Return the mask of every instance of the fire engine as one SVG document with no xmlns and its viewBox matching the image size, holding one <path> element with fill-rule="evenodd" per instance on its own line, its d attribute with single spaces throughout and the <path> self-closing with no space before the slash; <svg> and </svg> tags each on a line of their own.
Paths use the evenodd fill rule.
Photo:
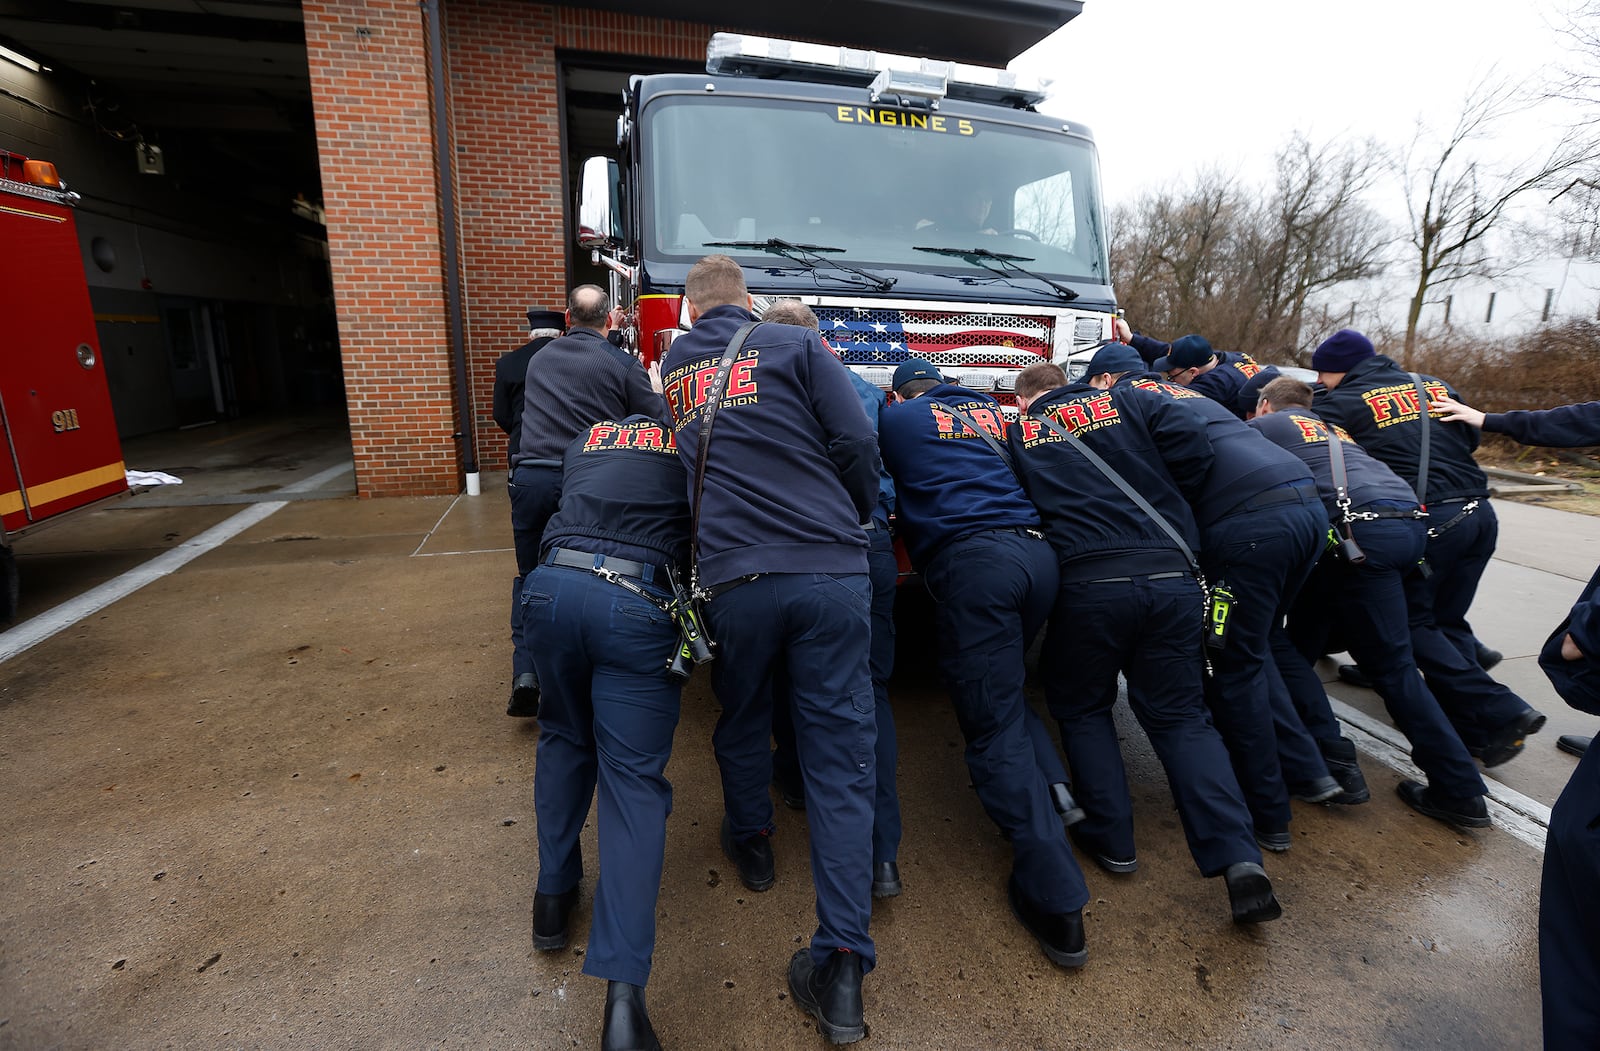
<svg viewBox="0 0 1600 1051">
<path fill-rule="evenodd" d="M 64 514 L 129 490 L 73 216 L 77 194 L 68 191 L 53 166 L 0 148 L 0 236 L 5 268 L 5 337 L 0 343 L 0 416 L 7 448 L 0 458 L 0 624 L 12 618 L 16 608 L 18 581 L 11 541 L 24 532 Z"/>
<path fill-rule="evenodd" d="M 617 125 L 618 157 L 591 157 L 583 165 L 578 196 L 578 243 L 610 272 L 614 301 L 632 307 L 626 338 L 648 365 L 689 325 L 682 287 L 689 267 L 705 254 L 727 253 L 740 263 L 759 312 L 777 298 L 800 299 L 817 313 L 824 337 L 847 365 L 878 385 L 888 388 L 895 365 L 909 357 L 927 358 L 950 379 L 1014 407 L 1014 375 L 1029 363 L 1054 360 L 1076 378 L 1094 348 L 1111 337 L 1115 298 L 1111 288 L 1096 149 L 1088 129 L 1035 111 L 1046 96 L 1043 82 L 1004 70 L 733 34 L 717 34 L 708 45 L 707 75 L 665 74 L 632 78 Z"/>
</svg>

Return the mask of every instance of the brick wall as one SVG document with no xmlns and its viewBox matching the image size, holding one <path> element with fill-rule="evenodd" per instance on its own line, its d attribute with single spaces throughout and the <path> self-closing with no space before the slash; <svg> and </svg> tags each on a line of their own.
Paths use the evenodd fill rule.
<svg viewBox="0 0 1600 1051">
<path fill-rule="evenodd" d="M 450 91 L 457 151 L 469 366 L 481 468 L 498 469 L 505 465 L 505 440 L 490 416 L 494 359 L 524 342 L 527 329 L 524 312 L 531 305 L 559 308 L 565 300 L 565 257 L 569 248 L 564 228 L 557 51 L 570 51 L 702 61 L 712 28 L 669 20 L 503 0 L 449 0 L 447 13 Z"/>
<path fill-rule="evenodd" d="M 338 321 L 358 491 L 364 496 L 450 494 L 460 491 L 452 377 L 437 200 L 424 23 L 415 0 L 304 0 L 303 7 Z"/>
<path fill-rule="evenodd" d="M 363 496 L 456 493 L 460 488 L 452 362 L 450 358 L 424 23 L 415 0 L 306 0 L 303 4 L 358 489 Z M 528 305 L 561 305 L 566 293 L 557 50 L 698 60 L 712 31 L 706 26 L 510 0 L 447 0 L 444 6 L 450 114 L 453 131 L 470 389 L 480 469 L 503 468 L 506 444 L 490 415 L 494 361 L 524 340 Z"/>
</svg>

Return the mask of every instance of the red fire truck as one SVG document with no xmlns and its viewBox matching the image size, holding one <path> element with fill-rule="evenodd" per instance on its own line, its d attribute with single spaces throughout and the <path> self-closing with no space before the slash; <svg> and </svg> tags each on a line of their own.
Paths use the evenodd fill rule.
<svg viewBox="0 0 1600 1051">
<path fill-rule="evenodd" d="M 72 211 L 78 196 L 68 191 L 51 164 L 0 149 L 0 244 L 5 270 L 4 338 L 0 342 L 0 416 L 6 445 L 0 469 L 0 624 L 15 614 L 18 581 L 11 541 L 18 535 L 67 512 L 128 491 L 128 486 Z"/>
<path fill-rule="evenodd" d="M 776 298 L 800 298 L 818 315 L 824 337 L 850 368 L 886 388 L 896 364 L 912 356 L 930 359 L 948 378 L 1014 405 L 1014 375 L 1029 363 L 1053 359 L 1075 378 L 1096 346 L 1111 337 L 1115 298 L 1110 283 L 1097 154 L 1087 128 L 1036 112 L 1045 85 L 1004 70 L 733 34 L 717 34 L 708 46 L 707 75 L 663 74 L 632 79 L 618 121 L 618 156 L 585 161 L 579 193 L 579 244 L 612 273 L 614 300 L 632 308 L 631 340 L 644 361 L 653 361 L 687 325 L 682 283 L 691 264 L 709 253 L 726 253 L 740 262 L 759 311 Z"/>
</svg>

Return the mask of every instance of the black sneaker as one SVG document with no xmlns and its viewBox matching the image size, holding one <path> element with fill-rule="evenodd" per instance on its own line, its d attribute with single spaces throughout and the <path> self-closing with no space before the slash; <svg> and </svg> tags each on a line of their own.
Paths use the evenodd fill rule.
<svg viewBox="0 0 1600 1051">
<path fill-rule="evenodd" d="M 1269 879 L 1260 865 L 1252 862 L 1240 862 L 1229 866 L 1224 875 L 1234 922 L 1238 924 L 1253 924 L 1275 920 L 1281 916 L 1282 909 L 1275 896 Z"/>
<path fill-rule="evenodd" d="M 1084 966 L 1087 956 L 1081 909 L 1066 913 L 1047 913 L 1020 892 L 1013 873 L 1008 882 L 1007 894 L 1011 909 L 1018 920 L 1038 942 L 1045 955 L 1054 963 L 1062 967 L 1077 968 Z"/>
<path fill-rule="evenodd" d="M 860 957 L 848 950 L 840 949 L 830 954 L 827 963 L 820 969 L 815 966 L 809 949 L 801 949 L 792 957 L 788 973 L 788 985 L 796 1004 L 815 1018 L 820 1032 L 831 1044 L 847 1044 L 863 1039 L 866 1034 L 861 988 L 862 968 Z"/>
<path fill-rule="evenodd" d="M 569 940 L 569 916 L 578 901 L 579 893 L 577 886 L 568 891 L 557 894 L 536 893 L 532 909 L 534 949 L 545 951 L 552 951 L 565 948 Z"/>
<path fill-rule="evenodd" d="M 1412 780 L 1403 780 L 1397 786 L 1397 793 L 1406 804 L 1419 813 L 1454 826 L 1465 828 L 1490 828 L 1491 822 L 1483 795 L 1460 798 L 1446 797 L 1435 793 L 1431 787 Z"/>
<path fill-rule="evenodd" d="M 730 820 L 725 814 L 721 828 L 721 843 L 724 853 L 737 867 L 740 879 L 744 886 L 752 891 L 763 892 L 771 888 L 775 881 L 775 863 L 768 833 L 758 833 L 736 842 L 733 837 Z"/>
<path fill-rule="evenodd" d="M 1500 765 L 1519 755 L 1525 745 L 1525 738 L 1541 729 L 1546 721 L 1546 716 L 1529 707 L 1496 731 L 1485 745 L 1468 749 L 1471 753 L 1481 761 L 1486 768 Z"/>
</svg>

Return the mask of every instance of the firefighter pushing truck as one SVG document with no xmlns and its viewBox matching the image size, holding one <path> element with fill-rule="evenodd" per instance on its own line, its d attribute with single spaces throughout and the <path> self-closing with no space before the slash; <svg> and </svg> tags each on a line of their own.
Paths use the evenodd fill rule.
<svg viewBox="0 0 1600 1051">
<path fill-rule="evenodd" d="M 1097 155 L 1087 128 L 1035 112 L 1044 85 L 1009 71 L 733 34 L 717 34 L 708 45 L 707 75 L 665 74 L 633 78 L 617 126 L 618 156 L 585 161 L 579 193 L 579 243 L 610 271 L 614 301 L 632 307 L 627 337 L 645 363 L 656 361 L 688 322 L 682 286 L 689 267 L 702 256 L 723 252 L 741 263 L 758 313 L 775 298 L 799 298 L 817 313 L 823 336 L 847 365 L 875 384 L 887 388 L 896 365 L 909 357 L 927 358 L 950 380 L 1014 406 L 1014 375 L 1034 361 L 1055 361 L 1075 379 L 1095 347 L 1111 337 L 1115 298 L 1110 284 Z"/>
<path fill-rule="evenodd" d="M 0 625 L 10 620 L 16 611 L 18 579 L 11 543 L 17 535 L 65 513 L 126 492 L 128 485 L 72 211 L 77 195 L 68 191 L 51 164 L 0 149 L 0 244 L 6 272 L 3 340 L 0 344 L 0 415 L 6 446 L 0 454 Z"/>
</svg>

